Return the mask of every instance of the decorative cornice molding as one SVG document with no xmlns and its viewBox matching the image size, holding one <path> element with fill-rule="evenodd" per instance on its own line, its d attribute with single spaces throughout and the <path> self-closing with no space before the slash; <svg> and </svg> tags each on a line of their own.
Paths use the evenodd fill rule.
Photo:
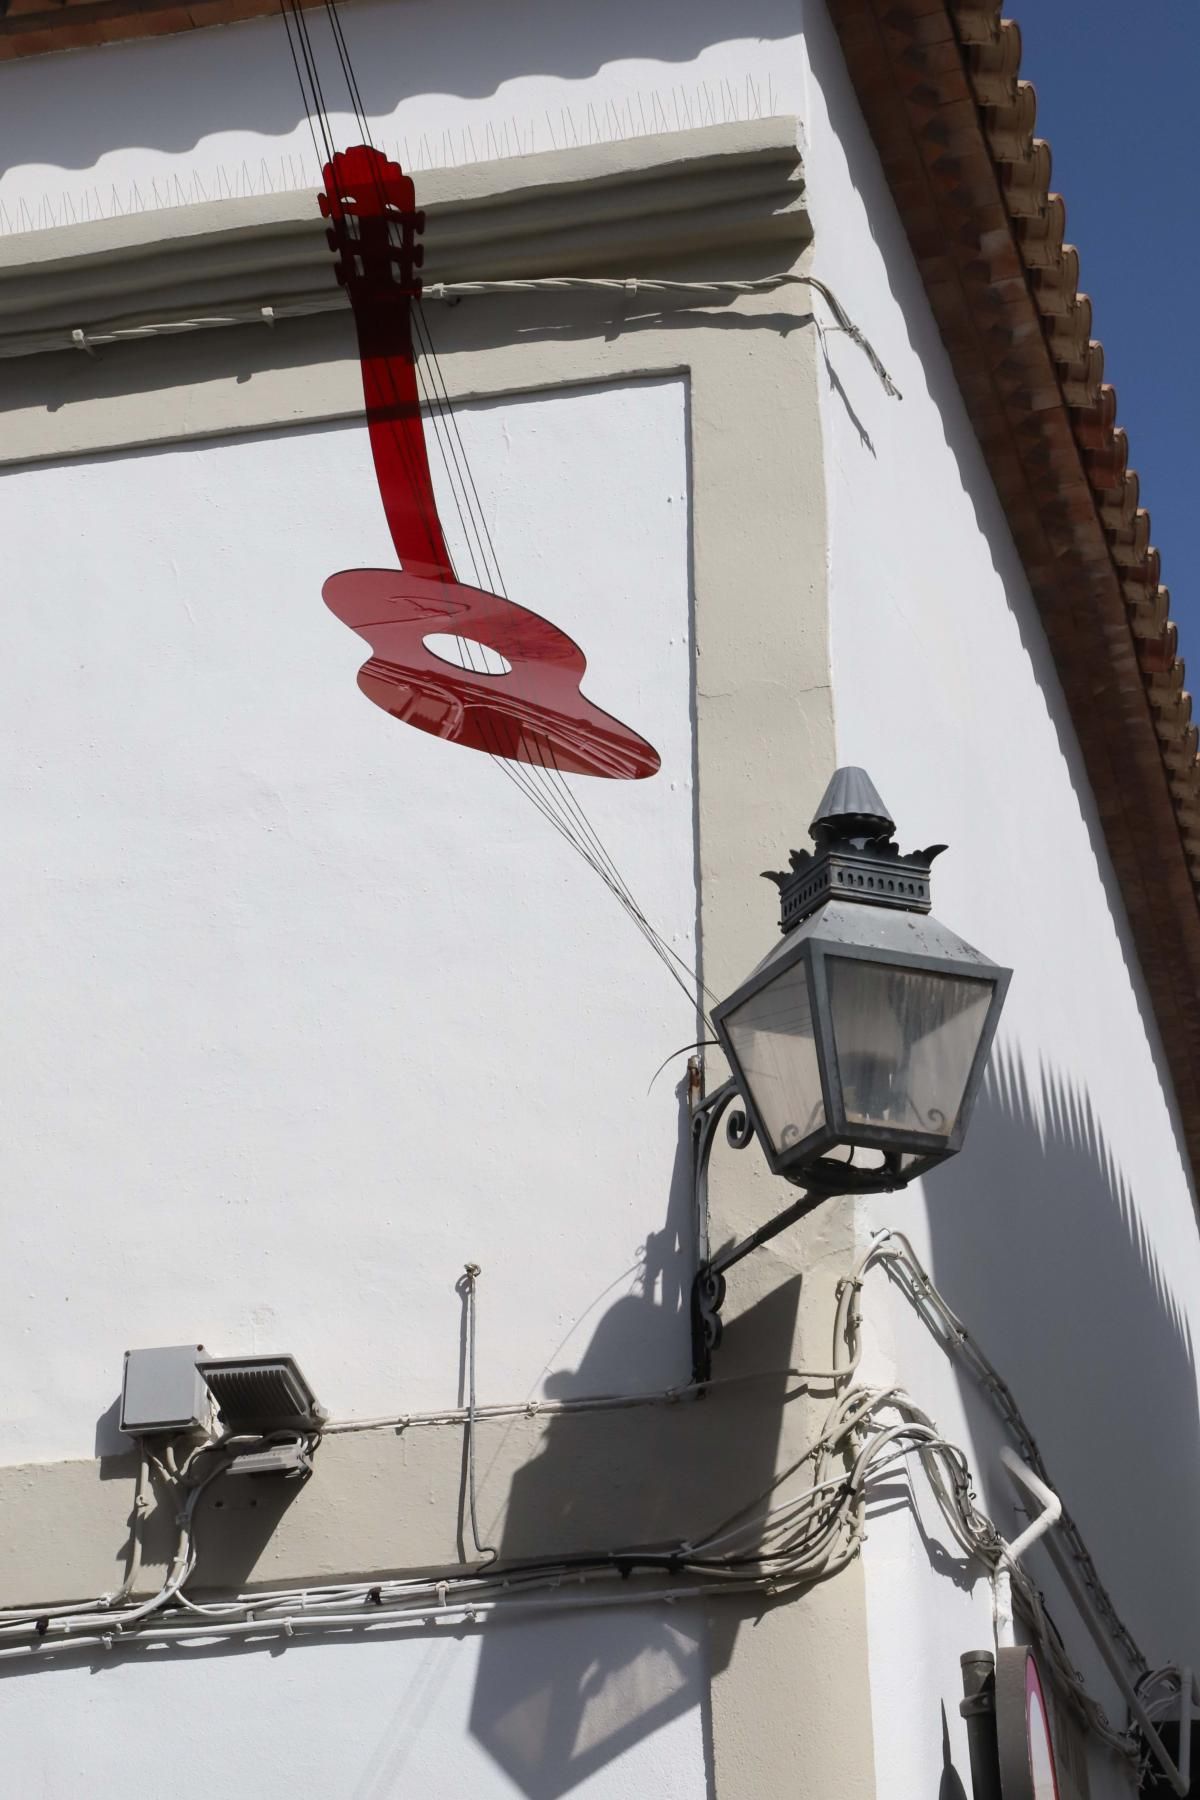
<svg viewBox="0 0 1200 1800">
<path fill-rule="evenodd" d="M 788 263 L 810 235 L 794 117 L 773 117 L 425 172 L 417 194 L 430 219 L 427 281 L 486 280 L 585 273 L 620 276 L 650 272 L 702 250 L 716 262 L 732 248 L 785 246 L 778 259 Z M 300 192 L 203 203 L 0 238 L 0 357 L 72 348 L 72 331 L 88 334 L 186 319 L 223 310 L 268 307 L 280 318 L 344 307 L 314 192 Z"/>
</svg>

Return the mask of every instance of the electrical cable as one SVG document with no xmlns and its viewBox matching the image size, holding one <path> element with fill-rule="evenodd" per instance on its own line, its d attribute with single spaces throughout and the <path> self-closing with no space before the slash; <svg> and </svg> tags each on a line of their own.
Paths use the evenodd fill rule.
<svg viewBox="0 0 1200 1800">
<path fill-rule="evenodd" d="M 834 1367 L 828 1371 L 782 1370 L 774 1374 L 832 1382 L 837 1389 L 822 1429 L 800 1460 L 701 1539 L 507 1563 L 488 1563 L 471 1572 L 249 1593 L 203 1606 L 182 1593 L 199 1557 L 194 1516 L 200 1493 L 227 1468 L 235 1439 L 195 1447 L 181 1465 L 177 1484 L 193 1484 L 180 1515 L 180 1536 L 168 1579 L 152 1600 L 105 1615 L 98 1606 L 72 1609 L 70 1618 L 54 1619 L 43 1609 L 0 1634 L 31 1641 L 0 1646 L 0 1657 L 41 1656 L 65 1649 L 243 1638 L 268 1640 L 300 1630 L 344 1631 L 427 1627 L 441 1622 L 480 1623 L 494 1612 L 599 1604 L 655 1603 L 717 1593 L 752 1592 L 776 1598 L 839 1573 L 861 1550 L 870 1498 L 880 1475 L 915 1458 L 921 1463 L 940 1511 L 964 1553 L 995 1571 L 1006 1558 L 1005 1540 L 975 1502 L 966 1457 L 901 1389 L 850 1386 L 861 1356 L 861 1292 L 866 1274 L 876 1265 L 906 1275 L 908 1296 L 932 1330 L 938 1318 L 955 1321 L 952 1337 L 938 1333 L 952 1350 L 971 1342 L 901 1234 L 880 1232 L 840 1287 L 834 1326 Z M 1012 1590 L 1052 1674 L 1083 1722 L 1114 1752 L 1133 1762 L 1140 1753 L 1129 1733 L 1117 1731 L 1088 1693 L 1037 1588 L 1020 1567 L 1011 1567 Z M 422 1419 L 466 1422 L 472 1439 L 479 1417 L 540 1411 L 536 1404 L 482 1409 L 475 1402 L 468 1314 L 468 1407 L 444 1414 L 400 1416 L 392 1427 Z M 667 1403 L 694 1389 L 653 1396 L 597 1396 L 571 1406 Z M 761 1504 L 812 1463 L 811 1483 L 768 1506 Z M 1017 1413 L 1021 1450 L 1040 1469 L 1037 1446 Z M 1008 1392 L 976 1346 L 970 1354 L 987 1372 L 987 1390 Z M 198 1481 L 193 1473 L 198 1455 L 216 1451 L 218 1465 Z M 673 1576 L 669 1589 L 647 1587 L 639 1579 L 659 1571 Z M 606 1597 L 590 1592 L 595 1583 L 621 1580 L 621 1593 Z M 477 1497 L 470 1483 L 473 1535 L 480 1554 L 486 1554 L 477 1526 Z M 324 1429 L 378 1428 L 377 1422 L 347 1422 Z M 1141 1660 L 1147 1682 L 1164 1677 Z M 194 1623 L 174 1623 L 182 1612 Z"/>
<path fill-rule="evenodd" d="M 478 1520 L 477 1488 L 475 1450 L 476 1397 L 476 1329 L 477 1299 L 476 1286 L 481 1270 L 479 1264 L 469 1263 L 465 1266 L 463 1282 L 468 1342 L 468 1404 L 466 1426 L 466 1445 L 468 1472 L 469 1517 L 472 1539 L 476 1555 L 488 1562 L 494 1562 L 498 1556 L 497 1548 L 482 1543 Z"/>
</svg>

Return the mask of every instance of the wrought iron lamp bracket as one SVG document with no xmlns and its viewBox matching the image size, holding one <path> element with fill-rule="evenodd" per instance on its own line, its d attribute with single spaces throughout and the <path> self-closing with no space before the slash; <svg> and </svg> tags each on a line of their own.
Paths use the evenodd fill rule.
<svg viewBox="0 0 1200 1800">
<path fill-rule="evenodd" d="M 795 1203 L 740 1242 L 712 1257 L 709 1245 L 708 1169 L 720 1124 L 725 1119 L 725 1141 L 737 1151 L 746 1148 L 756 1134 L 737 1081 L 731 1078 L 693 1106 L 692 1119 L 693 1192 L 699 1264 L 692 1288 L 691 1307 L 693 1382 L 702 1383 L 711 1379 L 711 1360 L 722 1334 L 721 1310 L 726 1296 L 726 1272 L 754 1250 L 777 1235 L 840 1189 L 827 1186 L 816 1171 L 805 1171 L 804 1192 Z"/>
</svg>

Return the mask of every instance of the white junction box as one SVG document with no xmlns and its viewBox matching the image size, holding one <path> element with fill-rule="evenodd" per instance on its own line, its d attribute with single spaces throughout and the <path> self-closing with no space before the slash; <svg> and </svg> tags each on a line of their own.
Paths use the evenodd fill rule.
<svg viewBox="0 0 1200 1800">
<path fill-rule="evenodd" d="M 211 1410 L 207 1386 L 197 1367 L 197 1358 L 205 1354 L 203 1345 L 183 1345 L 126 1350 L 120 1412 L 120 1430 L 131 1436 L 180 1432 L 207 1427 Z"/>
</svg>

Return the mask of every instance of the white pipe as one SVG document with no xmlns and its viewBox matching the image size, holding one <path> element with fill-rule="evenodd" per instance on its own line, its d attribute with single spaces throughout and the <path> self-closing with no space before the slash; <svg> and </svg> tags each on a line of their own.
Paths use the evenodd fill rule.
<svg viewBox="0 0 1200 1800">
<path fill-rule="evenodd" d="M 1015 1482 L 1021 1485 L 1041 1503 L 1042 1510 L 1016 1538 L 1004 1544 L 1003 1560 L 998 1564 L 993 1576 L 993 1604 L 995 1637 L 998 1650 L 1015 1646 L 1016 1640 L 1012 1598 L 1011 1570 L 1028 1548 L 1060 1520 L 1063 1509 L 1061 1499 L 1023 1463 L 1007 1445 L 1000 1450 L 1001 1461 Z"/>
<path fill-rule="evenodd" d="M 1045 1482 L 1024 1464 L 1008 1446 L 1002 1446 L 999 1457 L 1013 1480 L 1026 1488 L 1042 1505 L 1043 1511 L 1031 1521 L 1026 1530 L 1006 1545 L 1007 1556 L 1013 1563 L 1017 1562 L 1027 1549 L 1061 1519 L 1063 1508 L 1062 1501 Z"/>
<path fill-rule="evenodd" d="M 1075 1570 L 1052 1539 L 1048 1547 L 1080 1614 L 1140 1728 L 1151 1751 L 1175 1793 L 1186 1800 L 1190 1787 L 1189 1775 L 1175 1765 L 1114 1648 L 1110 1638 Z M 1043 1502 L 1044 1510 L 1017 1539 L 1005 1547 L 1006 1559 L 1012 1562 L 1057 1521 L 1063 1511 L 1060 1499 L 1005 1445 L 999 1456 L 1013 1480 Z M 997 1644 L 1001 1648 L 1000 1635 L 1000 1570 L 996 1580 Z M 1193 1674 L 1185 1670 L 1189 1696 L 1187 1707 L 1190 1723 L 1190 1698 Z M 1011 1581 L 1006 1568 L 1002 1573 L 1009 1586 L 1009 1611 L 1011 1624 Z M 1181 1689 L 1181 1725 L 1184 1709 Z"/>
<path fill-rule="evenodd" d="M 1011 1576 L 1006 1565 L 1000 1562 L 992 1576 L 993 1602 L 993 1626 L 997 1650 L 1014 1647 L 1016 1641 L 1015 1626 L 1012 1601 Z"/>
</svg>

